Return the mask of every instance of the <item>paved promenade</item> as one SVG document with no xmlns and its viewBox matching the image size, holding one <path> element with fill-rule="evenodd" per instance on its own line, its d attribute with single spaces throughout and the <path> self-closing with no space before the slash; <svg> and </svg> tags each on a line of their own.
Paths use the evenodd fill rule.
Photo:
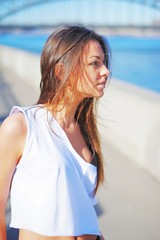
<svg viewBox="0 0 160 240">
<path fill-rule="evenodd" d="M 107 142 L 103 133 L 107 131 L 101 128 L 100 131 L 102 135 L 102 144 L 105 161 L 105 173 L 106 177 L 105 186 L 101 188 L 98 194 L 98 201 L 97 212 L 98 212 L 101 229 L 104 235 L 106 240 L 160 240 L 160 183 L 148 173 L 142 169 L 132 161 L 128 159 Z M 36 95 L 31 88 L 14 77 L 10 74 L 5 72 L 0 69 L 0 121 L 2 121 L 7 115 L 13 105 L 29 105 L 35 102 L 36 98 Z M 17 231 L 8 228 L 8 240 L 17 240 Z M 9 222 L 10 214 L 9 201 L 6 213 L 6 221 Z"/>
<path fill-rule="evenodd" d="M 4 120 L 12 106 L 14 105 L 12 104 L 17 104 L 17 101 L 10 88 L 9 83 L 8 84 L 5 80 L 5 77 L 3 73 L 1 71 L 0 73 L 0 122 L 2 122 Z"/>
</svg>

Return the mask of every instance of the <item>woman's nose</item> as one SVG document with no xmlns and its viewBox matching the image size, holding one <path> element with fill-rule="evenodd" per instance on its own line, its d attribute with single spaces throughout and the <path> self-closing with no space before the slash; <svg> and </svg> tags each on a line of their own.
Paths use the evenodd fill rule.
<svg viewBox="0 0 160 240">
<path fill-rule="evenodd" d="M 102 76 L 108 77 L 110 73 L 110 72 L 106 66 L 104 64 L 100 72 L 101 77 Z"/>
</svg>

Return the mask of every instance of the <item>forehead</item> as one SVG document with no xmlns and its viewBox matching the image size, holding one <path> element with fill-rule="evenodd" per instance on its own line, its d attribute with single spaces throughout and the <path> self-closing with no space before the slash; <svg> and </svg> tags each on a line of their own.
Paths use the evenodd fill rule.
<svg viewBox="0 0 160 240">
<path fill-rule="evenodd" d="M 90 41 L 86 44 L 86 45 L 84 49 L 84 53 L 87 58 L 89 58 L 95 56 L 102 58 L 104 58 L 104 53 L 100 44 L 98 41 L 92 41 L 94 40 Z"/>
</svg>

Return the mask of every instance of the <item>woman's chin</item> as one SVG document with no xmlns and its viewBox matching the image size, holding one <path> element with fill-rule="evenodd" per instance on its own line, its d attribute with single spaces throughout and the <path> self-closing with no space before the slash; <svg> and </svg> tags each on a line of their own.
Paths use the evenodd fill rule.
<svg viewBox="0 0 160 240">
<path fill-rule="evenodd" d="M 104 90 L 98 92 L 96 97 L 99 98 L 101 98 L 104 94 Z"/>
</svg>

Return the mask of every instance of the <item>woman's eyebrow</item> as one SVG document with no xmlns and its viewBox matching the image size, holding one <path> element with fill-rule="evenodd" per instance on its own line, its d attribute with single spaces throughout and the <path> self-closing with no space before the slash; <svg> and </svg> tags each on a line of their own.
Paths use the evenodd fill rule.
<svg viewBox="0 0 160 240">
<path fill-rule="evenodd" d="M 89 57 L 88 58 L 88 59 L 93 58 L 98 58 L 96 59 L 104 61 L 105 57 L 103 55 L 103 57 L 96 55 L 98 56 L 94 55 Z"/>
<path fill-rule="evenodd" d="M 102 58 L 99 56 L 93 56 L 95 55 L 91 56 L 88 58 L 93 58 L 94 57 L 100 59 Z"/>
</svg>

